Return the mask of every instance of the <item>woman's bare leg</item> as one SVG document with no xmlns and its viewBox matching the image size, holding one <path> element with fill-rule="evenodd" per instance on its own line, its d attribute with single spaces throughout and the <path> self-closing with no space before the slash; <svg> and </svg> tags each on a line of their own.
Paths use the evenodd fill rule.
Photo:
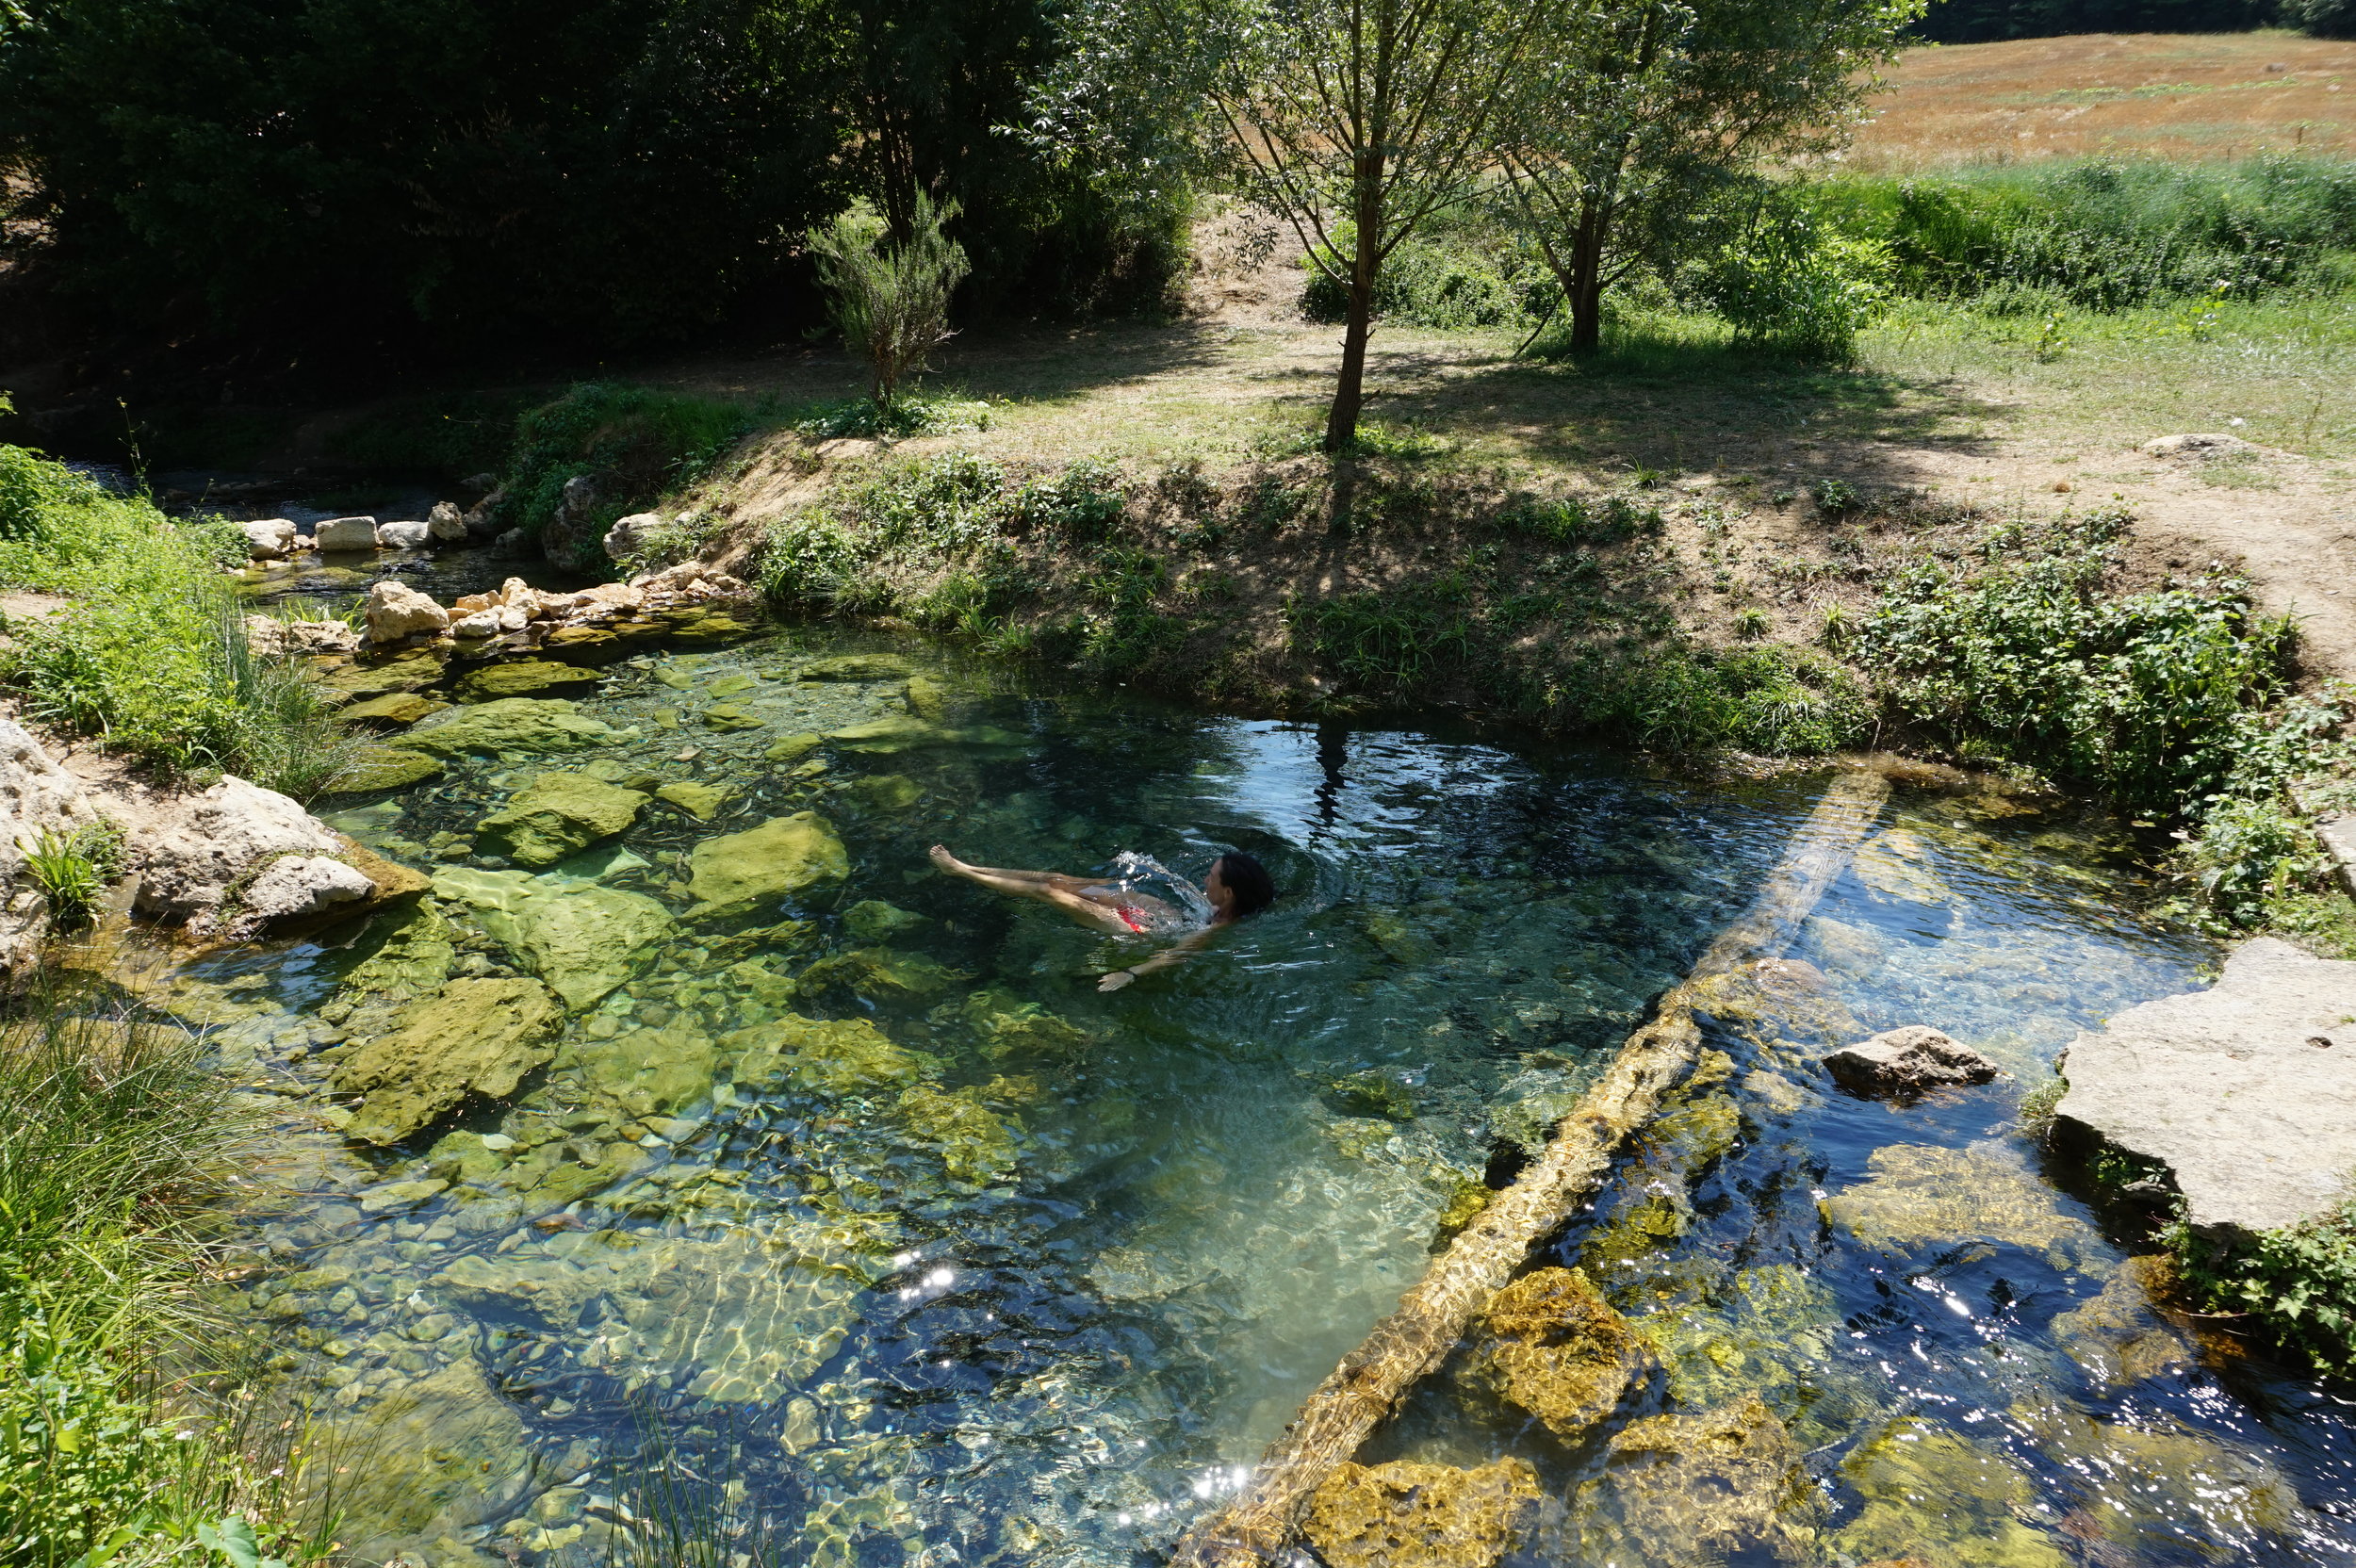
<svg viewBox="0 0 2356 1568">
<path fill-rule="evenodd" d="M 1088 884 L 1085 879 L 1053 872 L 975 867 L 960 860 L 938 843 L 929 852 L 932 860 L 941 871 L 1014 896 L 1044 898 L 1053 891 L 1073 892 Z"/>
</svg>

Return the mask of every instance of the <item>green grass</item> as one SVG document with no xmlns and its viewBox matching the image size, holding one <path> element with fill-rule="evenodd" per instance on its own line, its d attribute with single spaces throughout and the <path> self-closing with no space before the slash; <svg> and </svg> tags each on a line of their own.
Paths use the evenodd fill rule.
<svg viewBox="0 0 2356 1568">
<path fill-rule="evenodd" d="M 174 522 L 142 497 L 118 496 L 24 449 L 0 447 L 0 582 L 71 598 L 57 614 L 19 616 L 7 626 L 10 645 L 0 656 L 0 679 L 21 694 L 29 717 L 147 761 L 172 776 L 226 771 L 301 797 L 317 792 L 347 760 L 347 734 L 304 672 L 291 662 L 254 656 L 244 636 L 241 608 L 222 570 L 246 559 L 242 534 L 219 520 Z"/>
<path fill-rule="evenodd" d="M 215 1265 L 213 1203 L 252 1168 L 260 1125 L 232 1088 L 206 1068 L 203 1041 L 176 1028 L 76 1017 L 38 991 L 0 1022 L 0 1560 L 28 1568 L 214 1560 L 204 1541 L 237 1538 L 242 1518 L 263 1554 L 296 1562 L 324 1557 L 333 1518 L 307 1517 L 296 1499 L 304 1446 L 300 1422 L 237 1386 L 238 1341 L 210 1309 L 205 1284 Z"/>
</svg>

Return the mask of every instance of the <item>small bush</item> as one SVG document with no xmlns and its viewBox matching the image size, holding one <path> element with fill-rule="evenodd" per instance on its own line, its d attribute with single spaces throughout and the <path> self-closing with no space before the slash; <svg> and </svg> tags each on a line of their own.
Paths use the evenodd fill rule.
<svg viewBox="0 0 2356 1568">
<path fill-rule="evenodd" d="M 1857 333 L 1876 318 L 1888 295 L 1889 253 L 1879 241 L 1848 237 L 1827 231 L 1799 209 L 1779 204 L 1773 206 L 1742 235 L 1692 270 L 1691 287 L 1703 302 L 1733 327 L 1738 340 L 1811 358 L 1844 360 L 1852 353 Z"/>
<path fill-rule="evenodd" d="M 1515 265 L 1513 258 L 1494 259 L 1470 248 L 1412 239 L 1399 246 L 1385 261 L 1376 285 L 1374 305 L 1377 317 L 1443 330 L 1527 325 L 1561 290 L 1545 269 Z M 1347 316 L 1347 291 L 1322 269 L 1304 259 L 1306 277 L 1301 298 L 1301 314 L 1312 322 L 1341 322 Z M 1337 235 L 1346 257 L 1349 238 Z"/>
<path fill-rule="evenodd" d="M 755 426 L 759 413 L 742 404 L 640 385 L 585 383 L 526 413 L 517 423 L 497 514 L 499 524 L 540 536 L 561 564 L 587 567 L 603 564 L 601 536 L 614 520 L 705 479 Z M 588 515 L 574 520 L 560 539 L 546 536 L 563 512 L 564 488 L 571 479 L 590 478 L 597 497 Z"/>
<path fill-rule="evenodd" d="M 1664 523 L 1658 508 L 1641 506 L 1624 497 L 1614 496 L 1595 503 L 1575 497 L 1558 500 L 1521 499 L 1499 512 L 1497 522 L 1504 530 L 1563 545 L 1595 547 L 1618 544 L 1644 535 L 1659 533 Z"/>
<path fill-rule="evenodd" d="M 2246 1244 L 2231 1247 L 2201 1241 L 2182 1224 L 2172 1229 L 2168 1238 L 2180 1260 L 2184 1283 L 2215 1309 L 2250 1314 L 2283 1345 L 2304 1355 L 2327 1374 L 2341 1378 L 2356 1377 L 2356 1200 L 2348 1201 L 2296 1226 L 2262 1233 Z"/>
<path fill-rule="evenodd" d="M 1967 756 L 2012 761 L 2104 791 L 2131 808 L 2174 813 L 2222 786 L 2234 769 L 2243 715 L 2283 690 L 2288 623 L 2256 614 L 2242 581 L 2218 577 L 2195 587 L 2109 597 L 2097 592 L 2124 517 L 2101 514 L 2064 521 L 2041 537 L 2012 527 L 1985 536 L 1982 550 L 2002 563 L 1974 573 L 1933 562 L 1904 570 L 1855 639 L 1860 659 L 1881 675 L 1890 705 Z"/>
<path fill-rule="evenodd" d="M 971 270 L 965 249 L 943 232 L 961 210 L 954 201 L 938 207 L 921 188 L 914 193 L 906 236 L 891 236 L 872 205 L 862 201 L 824 227 L 808 231 L 807 244 L 826 294 L 828 312 L 852 354 L 865 357 L 871 369 L 871 401 L 879 413 L 891 411 L 902 383 L 925 368 L 928 355 L 953 336 L 947 321 L 952 295 Z"/>
</svg>

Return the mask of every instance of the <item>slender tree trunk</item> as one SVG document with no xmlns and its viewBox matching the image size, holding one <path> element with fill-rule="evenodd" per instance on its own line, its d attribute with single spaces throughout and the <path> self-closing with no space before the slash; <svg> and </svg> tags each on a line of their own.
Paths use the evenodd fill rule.
<svg viewBox="0 0 2356 1568">
<path fill-rule="evenodd" d="M 1591 352 L 1599 347 L 1601 305 L 1604 288 L 1603 265 L 1610 222 L 1609 207 L 1591 198 L 1582 202 L 1579 223 L 1573 239 L 1571 276 L 1564 284 L 1572 317 L 1571 350 L 1576 353 Z"/>
<path fill-rule="evenodd" d="M 1378 149 L 1360 155 L 1354 175 L 1353 210 L 1356 231 L 1340 369 L 1322 449 L 1332 454 L 1346 449 L 1355 439 L 1364 399 L 1365 366 L 1371 327 L 1383 214 L 1382 195 L 1383 155 Z"/>
</svg>

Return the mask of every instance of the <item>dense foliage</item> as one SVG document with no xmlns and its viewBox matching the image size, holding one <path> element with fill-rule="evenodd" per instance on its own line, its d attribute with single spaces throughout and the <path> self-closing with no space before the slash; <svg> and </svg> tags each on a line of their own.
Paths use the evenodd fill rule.
<svg viewBox="0 0 2356 1568">
<path fill-rule="evenodd" d="M 2281 1343 L 2306 1356 L 2328 1374 L 2344 1379 L 2356 1378 L 2356 1201 L 2348 1201 L 2298 1225 L 2260 1233 L 2244 1244 L 2226 1246 L 2200 1240 L 2185 1226 L 2175 1226 L 2170 1239 L 2182 1261 L 2184 1281 L 2207 1304 L 2231 1314 L 2248 1314 Z"/>
<path fill-rule="evenodd" d="M 2343 286 L 2356 279 L 2356 161 L 2279 155 L 2231 163 L 2198 164 L 2106 158 L 1978 168 L 1909 177 L 1848 176 L 1800 188 L 1800 198 L 1828 228 L 1886 249 L 1902 292 L 1932 298 L 1982 298 L 2031 309 L 2045 302 L 2109 310 L 2222 291 L 2236 298 L 2302 285 Z"/>
<path fill-rule="evenodd" d="M 605 564 L 597 542 L 614 520 L 701 480 L 755 426 L 756 411 L 741 403 L 627 384 L 595 383 L 576 385 L 558 398 L 526 411 L 517 421 L 494 514 L 498 523 L 540 538 L 550 558 L 567 566 L 596 570 Z M 568 508 L 565 488 L 575 479 L 588 480 L 589 498 Z"/>
<path fill-rule="evenodd" d="M 2145 33 L 2234 32 L 2279 22 L 2288 25 L 2306 25 L 2319 36 L 2338 36 L 2327 26 L 2313 26 L 2307 12 L 2331 6 L 2331 0 L 1933 0 L 1916 30 L 1920 37 L 1939 42 L 1959 43 L 2106 32 Z"/>
<path fill-rule="evenodd" d="M 1085 163 L 1053 160 L 1001 133 L 1053 45 L 1039 0 L 918 7 L 889 0 L 501 0 L 391 5 L 387 0 L 26 0 L 0 10 L 0 168 L 21 183 L 20 215 L 42 220 L 57 271 L 118 319 L 207 319 L 247 328 L 324 318 L 390 328 L 416 321 L 464 334 L 564 331 L 610 341 L 662 335 L 711 319 L 752 292 L 808 282 L 794 255 L 807 225 L 837 212 L 866 181 L 862 162 L 888 156 L 898 187 L 961 203 L 979 301 L 1089 304 L 1125 287 L 1131 303 L 1155 300 L 1176 250 L 1171 207 L 1113 190 Z"/>
<path fill-rule="evenodd" d="M 121 496 L 22 449 L 0 446 L 0 582 L 72 597 L 55 613 L 10 616 L 0 678 L 21 695 L 28 715 L 176 773 L 221 769 L 301 796 L 319 792 L 345 763 L 347 742 L 327 703 L 303 671 L 250 651 L 240 612 L 220 573 L 247 557 L 243 533 L 221 521 L 173 522 L 142 498 Z"/>
</svg>

